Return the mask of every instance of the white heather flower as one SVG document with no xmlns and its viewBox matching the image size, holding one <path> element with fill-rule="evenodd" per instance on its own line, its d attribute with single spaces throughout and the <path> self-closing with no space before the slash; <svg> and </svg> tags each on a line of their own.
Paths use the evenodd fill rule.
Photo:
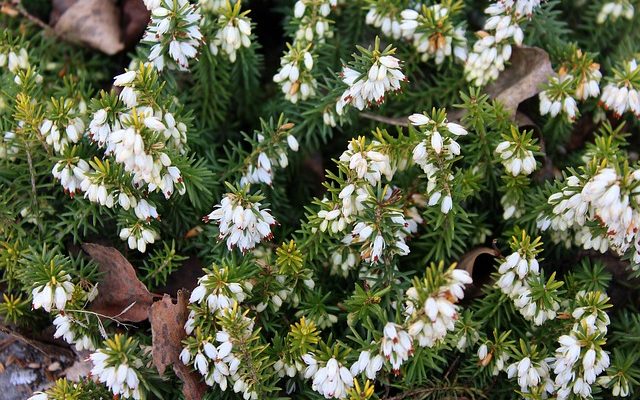
<svg viewBox="0 0 640 400">
<path fill-rule="evenodd" d="M 157 231 L 146 225 L 138 223 L 132 225 L 134 226 L 122 228 L 119 234 L 120 239 L 126 241 L 130 249 L 136 249 L 142 253 L 146 252 L 146 248 L 147 244 L 153 244 L 160 237 Z"/>
<path fill-rule="evenodd" d="M 399 13 L 387 14 L 381 14 L 375 6 L 370 6 L 369 10 L 366 15 L 365 22 L 368 24 L 380 29 L 382 33 L 394 39 L 398 39 L 402 36 L 401 19 Z"/>
<path fill-rule="evenodd" d="M 28 54 L 25 48 L 18 49 L 12 49 L 6 54 L 0 54 L 0 67 L 4 67 L 5 63 L 10 72 L 14 74 L 17 74 L 19 70 L 26 70 L 30 67 L 29 61 Z"/>
<path fill-rule="evenodd" d="M 313 379 L 312 385 L 312 389 L 323 395 L 326 398 L 336 398 L 338 399 L 347 397 L 347 392 L 353 385 L 353 376 L 349 370 L 334 358 L 330 358 L 326 363 L 325 366 L 318 368 L 316 372 L 312 375 Z"/>
<path fill-rule="evenodd" d="M 422 347 L 432 347 L 446 337 L 447 332 L 454 330 L 458 315 L 458 308 L 456 304 L 464 295 L 464 286 L 471 283 L 472 279 L 466 271 L 458 269 L 454 269 L 445 272 L 445 284 L 426 297 L 423 303 L 419 303 L 425 298 L 420 296 L 420 288 L 414 287 L 409 288 L 406 293 L 407 299 L 405 313 L 408 317 L 408 333 Z"/>
<path fill-rule="evenodd" d="M 217 274 L 212 275 L 208 274 L 198 278 L 198 284 L 191 294 L 190 299 L 190 303 L 195 303 L 199 304 L 206 303 L 209 312 L 216 314 L 227 309 L 232 308 L 237 304 L 243 302 L 246 296 L 244 290 L 240 284 L 235 282 L 227 282 L 218 279 L 214 279 L 213 276 L 217 277 Z M 222 274 L 226 273 L 226 269 L 222 269 Z"/>
<path fill-rule="evenodd" d="M 261 133 L 258 137 L 258 146 L 262 146 L 255 150 L 252 156 L 246 159 L 244 163 L 248 163 L 246 170 L 240 181 L 242 188 L 248 184 L 261 183 L 265 183 L 271 186 L 273 179 L 273 171 L 274 167 L 286 168 L 288 164 L 287 148 L 297 152 L 299 148 L 298 140 L 290 133 L 283 141 L 274 135 L 266 139 Z M 269 140 L 266 145 L 262 144 Z"/>
<path fill-rule="evenodd" d="M 354 171 L 358 179 L 366 179 L 370 185 L 374 186 L 381 181 L 383 175 L 387 180 L 391 180 L 395 171 L 391 166 L 389 156 L 376 150 L 368 149 L 363 146 L 363 138 L 359 137 L 357 140 L 355 139 L 350 142 L 346 150 L 340 156 L 339 161 L 345 165 L 351 170 Z M 376 146 L 379 142 L 373 141 L 372 145 Z"/>
<path fill-rule="evenodd" d="M 640 176 L 634 171 L 630 171 L 626 177 L 619 176 L 614 168 L 603 168 L 593 176 L 570 176 L 561 191 L 553 194 L 548 198 L 548 203 L 553 206 L 553 215 L 550 219 L 549 227 L 555 231 L 565 231 L 570 228 L 574 228 L 576 232 L 575 241 L 586 249 L 592 248 L 602 252 L 610 248 L 619 254 L 624 254 L 630 249 L 634 250 L 634 262 L 640 262 L 640 249 L 638 245 L 638 233 L 636 227 L 640 225 L 640 212 L 633 207 L 630 197 L 632 189 Z M 588 226 L 589 221 L 595 221 L 606 230 L 593 232 Z"/>
<path fill-rule="evenodd" d="M 604 3 L 597 16 L 596 20 L 598 24 L 604 24 L 608 20 L 615 21 L 622 17 L 628 20 L 632 19 L 634 15 L 634 5 L 628 0 L 616 0 Z"/>
<path fill-rule="evenodd" d="M 509 140 L 499 143 L 496 148 L 496 152 L 500 157 L 502 163 L 506 170 L 514 176 L 523 175 L 529 175 L 536 169 L 536 161 L 533 152 L 522 147 L 517 143 Z"/>
<path fill-rule="evenodd" d="M 138 373 L 134 367 L 126 363 L 117 364 L 113 364 L 107 353 L 102 350 L 98 350 L 93 353 L 89 357 L 93 364 L 91 374 L 96 377 L 100 382 L 105 384 L 115 395 L 120 395 L 124 398 L 132 398 L 137 400 L 142 398 L 139 388 L 140 380 Z"/>
<path fill-rule="evenodd" d="M 82 181 L 86 178 L 86 173 L 89 172 L 90 168 L 89 164 L 83 159 L 78 159 L 75 165 L 73 160 L 61 160 L 55 164 L 52 170 L 52 175 L 59 180 L 66 194 L 67 192 L 72 198 L 80 189 Z"/>
<path fill-rule="evenodd" d="M 584 331 L 580 328 L 571 330 L 570 335 L 563 335 L 558 340 L 560 347 L 556 348 L 554 371 L 556 375 L 555 383 L 557 388 L 557 395 L 558 399 L 568 399 L 571 393 L 583 398 L 591 398 L 591 386 L 596 382 L 596 378 L 609 367 L 610 361 L 608 353 L 597 347 L 597 348 L 588 340 L 579 340 L 578 337 L 583 338 Z"/>
<path fill-rule="evenodd" d="M 638 67 L 637 60 L 633 59 L 624 63 L 621 68 L 614 70 L 614 76 L 609 79 L 609 83 L 604 88 L 600 99 L 606 109 L 611 109 L 618 117 L 628 111 L 633 112 L 636 116 L 640 116 L 640 95 L 639 91 L 640 87 L 630 78 L 635 74 Z"/>
<path fill-rule="evenodd" d="M 420 132 L 424 138 L 414 148 L 412 152 L 412 160 L 423 169 L 427 176 L 428 183 L 427 187 L 428 205 L 433 206 L 440 203 L 441 212 L 447 214 L 453 207 L 450 182 L 454 177 L 451 169 L 456 157 L 460 155 L 460 147 L 456 140 L 457 137 L 467 135 L 466 129 L 459 124 L 447 122 L 446 118 L 440 122 L 435 121 L 425 114 L 413 114 L 409 118 L 412 125 L 420 127 Z"/>
<path fill-rule="evenodd" d="M 1 139 L 0 137 L 0 159 L 7 159 L 11 161 L 14 160 L 19 151 L 15 138 L 16 137 L 14 132 L 6 131 Z"/>
<path fill-rule="evenodd" d="M 540 102 L 540 111 L 541 115 L 549 114 L 552 118 L 561 113 L 565 114 L 569 121 L 575 120 L 578 110 L 576 101 L 572 96 L 567 85 L 574 79 L 569 73 L 558 77 L 554 76 L 550 77 L 545 90 L 540 92 L 539 96 Z"/>
<path fill-rule="evenodd" d="M 400 68 L 401 64 L 399 60 L 393 56 L 389 55 L 377 57 L 367 71 L 358 71 L 348 67 L 344 67 L 341 75 L 343 82 L 349 86 L 341 96 L 336 105 L 336 111 L 338 115 L 343 115 L 345 105 L 351 104 L 359 110 L 362 110 L 372 104 L 381 104 L 384 100 L 385 93 L 391 91 L 399 91 L 401 82 L 407 80 Z"/>
<path fill-rule="evenodd" d="M 53 323 L 56 328 L 54 335 L 54 338 L 63 338 L 68 344 L 74 344 L 77 351 L 90 350 L 95 350 L 95 345 L 92 339 L 86 335 L 78 336 L 76 332 L 74 332 L 74 324 L 78 324 L 68 315 L 58 314 L 54 320 Z"/>
<path fill-rule="evenodd" d="M 44 137 L 47 144 L 53 146 L 56 153 L 61 153 L 66 149 L 69 144 L 77 143 L 83 135 L 84 129 L 84 123 L 82 119 L 78 117 L 71 119 L 65 124 L 47 119 L 44 119 L 40 127 L 40 132 Z"/>
<path fill-rule="evenodd" d="M 243 47 L 248 48 L 251 44 L 251 20 L 244 14 L 234 15 L 230 17 L 225 14 L 221 14 L 217 23 L 220 27 L 216 33 L 215 37 L 210 42 L 209 47 L 212 54 L 217 55 L 220 50 L 227 56 L 232 63 L 236 62 L 237 55 L 237 51 Z"/>
<path fill-rule="evenodd" d="M 506 370 L 508 378 L 513 378 L 515 375 L 521 391 L 527 393 L 531 392 L 531 389 L 542 385 L 545 391 L 552 393 L 554 390 L 553 382 L 550 377 L 550 368 L 546 360 L 534 361 L 527 357 L 525 357 L 521 360 L 515 362 L 508 366 Z"/>
<path fill-rule="evenodd" d="M 173 60 L 180 70 L 188 70 L 189 60 L 197 55 L 197 50 L 202 40 L 202 35 L 199 29 L 201 17 L 198 10 L 186 0 L 153 0 L 154 4 L 149 4 L 151 12 L 151 20 L 143 38 L 143 42 L 150 44 L 151 48 L 148 60 L 153 63 L 158 70 L 163 70 L 166 65 L 174 66 L 167 62 L 166 56 Z"/>
<path fill-rule="evenodd" d="M 337 0 L 297 0 L 294 6 L 293 22 L 297 27 L 296 31 L 293 36 L 295 43 L 300 43 L 304 44 L 313 42 L 324 43 L 325 39 L 333 37 L 333 32 L 331 28 L 330 20 L 327 18 L 331 12 L 331 8 L 337 5 Z"/>
<path fill-rule="evenodd" d="M 384 327 L 381 345 L 382 352 L 390 363 L 395 374 L 399 373 L 400 366 L 413 354 L 413 340 L 411 336 L 397 324 L 389 322 Z"/>
<path fill-rule="evenodd" d="M 273 77 L 274 82 L 279 83 L 286 99 L 295 104 L 299 100 L 305 100 L 315 95 L 317 83 L 311 72 L 314 64 L 313 56 L 308 48 L 304 48 L 290 47 L 288 52 L 281 58 L 281 67 L 277 74 Z"/>
<path fill-rule="evenodd" d="M 467 80 L 477 86 L 484 86 L 489 82 L 496 79 L 500 73 L 505 67 L 512 54 L 512 44 L 522 45 L 524 34 L 519 24 L 525 16 L 529 17 L 540 4 L 541 0 L 508 0 L 493 2 L 484 12 L 488 15 L 483 31 L 478 32 L 478 38 L 466 60 L 465 69 Z"/>
<path fill-rule="evenodd" d="M 374 380 L 378 372 L 382 368 L 384 361 L 382 355 L 378 354 L 372 357 L 370 351 L 362 351 L 359 356 L 358 360 L 351 366 L 350 371 L 353 376 L 355 376 L 364 371 L 368 379 Z"/>
<path fill-rule="evenodd" d="M 434 56 L 436 64 L 441 64 L 448 57 L 454 54 L 457 59 L 464 61 L 467 55 L 467 46 L 464 27 L 455 27 L 451 20 L 450 10 L 439 3 L 428 7 L 420 12 L 410 9 L 405 10 L 401 12 L 402 21 L 401 28 L 404 37 L 412 40 L 415 48 L 421 55 L 422 61 L 426 61 Z"/>
<path fill-rule="evenodd" d="M 203 218 L 204 222 L 214 221 L 218 224 L 220 233 L 219 239 L 226 239 L 228 249 L 230 250 L 237 246 L 243 253 L 253 248 L 264 239 L 270 240 L 272 236 L 271 230 L 271 226 L 276 224 L 275 219 L 270 214 L 268 209 L 261 209 L 261 203 L 257 201 L 256 202 L 246 201 L 238 195 L 233 193 L 227 193 L 222 200 L 211 213 Z"/>
<path fill-rule="evenodd" d="M 48 282 L 47 284 L 38 286 L 32 290 L 32 301 L 34 310 L 42 307 L 46 312 L 51 312 L 52 308 L 59 310 L 64 310 L 67 301 L 71 300 L 75 288 L 74 284 L 70 281 L 71 277 L 68 274 L 63 277 L 63 280 L 56 279 L 56 283 Z"/>
</svg>

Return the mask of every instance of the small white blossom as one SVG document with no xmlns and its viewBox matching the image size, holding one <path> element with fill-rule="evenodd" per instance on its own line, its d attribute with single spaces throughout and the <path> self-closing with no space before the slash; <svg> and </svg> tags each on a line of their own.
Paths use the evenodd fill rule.
<svg viewBox="0 0 640 400">
<path fill-rule="evenodd" d="M 632 19 L 634 15 L 634 5 L 628 0 L 616 0 L 604 3 L 597 16 L 596 21 L 599 24 L 604 24 L 608 20 L 615 21 L 622 17 L 628 20 Z"/>
<path fill-rule="evenodd" d="M 44 285 L 38 286 L 32 290 L 32 298 L 33 308 L 38 309 L 42 307 L 45 311 L 50 312 L 54 308 L 58 310 L 64 310 L 67 301 L 71 300 L 75 287 L 71 280 L 71 276 L 67 274 L 63 276 L 63 280 L 57 279 L 53 282 L 49 282 Z"/>
<path fill-rule="evenodd" d="M 382 352 L 390 363 L 395 374 L 399 374 L 399 370 L 401 365 L 408 360 L 409 356 L 413 355 L 413 340 L 411 336 L 397 324 L 389 322 L 384 327 L 381 345 Z"/>
<path fill-rule="evenodd" d="M 211 213 L 204 217 L 204 222 L 214 221 L 218 224 L 220 233 L 219 239 L 226 239 L 228 249 L 230 250 L 237 246 L 243 253 L 253 248 L 264 239 L 269 240 L 272 238 L 271 227 L 277 223 L 270 213 L 268 209 L 261 209 L 261 203 L 257 201 L 253 202 L 245 200 L 238 195 L 233 193 L 227 193 L 222 200 Z"/>
<path fill-rule="evenodd" d="M 349 67 L 344 67 L 341 75 L 343 82 L 349 86 L 341 96 L 336 105 L 336 111 L 338 115 L 343 115 L 345 106 L 350 104 L 360 110 L 373 104 L 381 104 L 384 100 L 385 93 L 391 91 L 399 91 L 401 82 L 407 79 L 400 69 L 401 65 L 400 61 L 393 56 L 389 55 L 377 57 L 367 71 L 358 71 Z"/>
</svg>

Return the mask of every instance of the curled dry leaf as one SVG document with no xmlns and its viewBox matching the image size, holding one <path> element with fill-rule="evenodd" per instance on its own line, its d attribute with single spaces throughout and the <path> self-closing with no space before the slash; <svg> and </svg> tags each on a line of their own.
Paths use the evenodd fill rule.
<svg viewBox="0 0 640 400">
<path fill-rule="evenodd" d="M 127 48 L 133 48 L 140 40 L 146 28 L 150 18 L 150 11 L 147 9 L 142 0 L 125 0 L 122 4 L 123 31 L 124 41 Z"/>
<path fill-rule="evenodd" d="M 483 286 L 491 282 L 491 273 L 495 268 L 495 264 L 494 259 L 500 255 L 498 250 L 494 248 L 482 246 L 473 249 L 464 254 L 458 263 L 457 268 L 467 271 L 474 281 L 466 290 L 465 297 L 473 298 L 479 296 Z"/>
<path fill-rule="evenodd" d="M 529 98 L 538 94 L 541 90 L 542 86 L 554 72 L 548 54 L 542 49 L 535 47 L 514 47 L 510 61 L 510 65 L 503 71 L 495 81 L 486 87 L 486 92 L 494 99 L 499 101 L 504 104 L 505 108 L 514 116 L 520 103 Z"/>
<path fill-rule="evenodd" d="M 185 336 L 184 325 L 188 317 L 186 292 L 178 291 L 176 305 L 172 301 L 170 296 L 165 294 L 162 300 L 154 303 L 150 308 L 149 317 L 151 323 L 152 337 L 152 351 L 153 361 L 160 374 L 164 374 L 167 366 L 172 365 L 176 374 L 183 382 L 183 393 L 186 400 L 200 400 L 206 391 L 206 386 L 195 372 L 181 362 L 179 355 L 182 350 L 182 341 Z"/>
<path fill-rule="evenodd" d="M 99 265 L 99 271 L 103 274 L 98 286 L 98 295 L 89 307 L 91 311 L 111 317 L 121 321 L 139 322 L 147 319 L 149 309 L 153 301 L 153 297 L 144 284 L 138 279 L 134 268 L 117 249 L 96 244 L 84 243 L 81 248 Z"/>
<path fill-rule="evenodd" d="M 112 55 L 124 49 L 124 44 L 121 39 L 120 20 L 120 12 L 117 8 L 112 0 L 82 0 L 70 5 L 66 11 L 59 17 L 54 27 L 54 31 L 62 37 L 70 42 L 79 43 L 101 51 L 107 54 Z"/>
</svg>

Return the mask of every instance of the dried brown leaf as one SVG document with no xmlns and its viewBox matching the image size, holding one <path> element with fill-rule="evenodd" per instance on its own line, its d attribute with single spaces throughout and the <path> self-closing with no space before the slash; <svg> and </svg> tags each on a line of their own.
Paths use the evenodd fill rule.
<svg viewBox="0 0 640 400">
<path fill-rule="evenodd" d="M 486 91 L 492 98 L 499 101 L 504 104 L 505 108 L 515 115 L 518 105 L 525 100 L 536 95 L 541 91 L 541 87 L 554 72 L 548 54 L 542 49 L 535 47 L 514 47 L 510 61 L 510 65 L 500 74 L 496 81 L 487 86 Z"/>
<path fill-rule="evenodd" d="M 54 27 L 54 31 L 63 38 L 71 42 L 82 44 L 101 51 L 107 54 L 112 55 L 124 49 L 124 44 L 121 39 L 120 22 L 120 13 L 112 0 L 83 0 L 70 5 L 66 11 L 59 18 Z"/>
<path fill-rule="evenodd" d="M 147 9 L 142 0 L 125 0 L 122 4 L 123 32 L 125 44 L 127 48 L 133 48 L 140 40 L 146 28 L 150 18 L 150 11 Z"/>
<path fill-rule="evenodd" d="M 117 249 L 96 244 L 84 243 L 82 247 L 99 266 L 99 270 L 103 274 L 98 287 L 98 294 L 95 300 L 90 304 L 90 310 L 122 321 L 138 322 L 147 319 L 149 309 L 153 301 L 153 297 L 144 284 L 137 279 L 135 269 Z"/>
<path fill-rule="evenodd" d="M 482 286 L 490 282 L 490 275 L 494 268 L 494 259 L 500 255 L 498 250 L 495 248 L 481 246 L 473 249 L 464 254 L 460 259 L 456 268 L 466 270 L 474 281 L 466 291 L 466 297 L 472 298 L 480 295 Z"/>
<path fill-rule="evenodd" d="M 179 360 L 179 355 L 182 350 L 182 341 L 185 336 L 184 325 L 188 316 L 186 293 L 178 290 L 177 297 L 177 303 L 173 303 L 170 296 L 165 294 L 162 300 L 154 303 L 150 308 L 149 317 L 151 323 L 152 337 L 152 351 L 153 361 L 160 374 L 164 374 L 167 366 L 172 365 L 176 374 L 183 382 L 183 393 L 186 400 L 200 400 L 203 396 L 207 389 L 205 385 L 197 374 Z"/>
</svg>

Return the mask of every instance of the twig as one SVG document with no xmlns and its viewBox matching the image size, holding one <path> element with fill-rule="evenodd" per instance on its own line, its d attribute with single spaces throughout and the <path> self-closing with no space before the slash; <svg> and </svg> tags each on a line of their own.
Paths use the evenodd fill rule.
<svg viewBox="0 0 640 400">
<path fill-rule="evenodd" d="M 33 163 L 30 150 L 28 143 L 25 143 L 25 147 L 30 175 L 31 186 L 33 199 L 32 212 L 36 215 L 36 219 L 37 225 L 42 233 L 43 228 L 40 222 L 40 217 L 38 200 L 37 195 L 37 189 L 35 179 L 35 170 L 33 166 Z"/>
<path fill-rule="evenodd" d="M 360 115 L 364 118 L 388 124 L 390 125 L 408 127 L 409 125 L 408 118 L 404 117 L 405 118 L 393 118 L 381 116 L 367 112 L 361 112 Z"/>
<path fill-rule="evenodd" d="M 16 11 L 22 16 L 43 29 L 44 30 L 57 36 L 58 36 L 57 32 L 53 29 L 47 24 L 43 21 L 28 12 L 22 5 L 19 1 L 14 1 L 12 2 L 6 1 L 2 3 L 2 8 L 7 10 Z"/>
</svg>

